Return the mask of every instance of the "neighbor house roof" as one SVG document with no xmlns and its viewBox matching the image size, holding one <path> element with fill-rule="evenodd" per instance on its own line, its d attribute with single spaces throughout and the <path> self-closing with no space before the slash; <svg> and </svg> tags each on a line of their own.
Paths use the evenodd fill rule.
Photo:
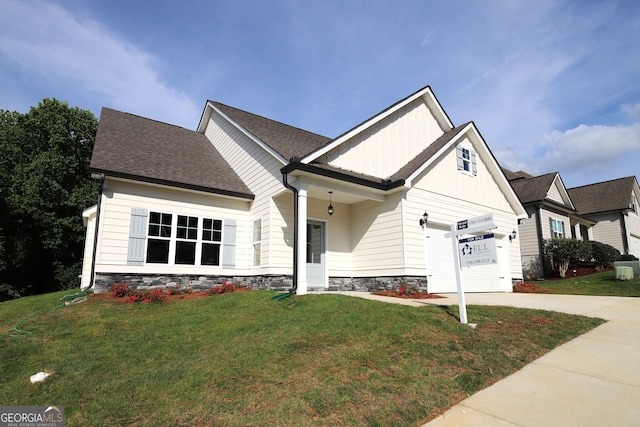
<svg viewBox="0 0 640 427">
<path fill-rule="evenodd" d="M 300 158 L 331 141 L 331 138 L 320 135 L 251 113 L 217 102 L 208 101 L 213 105 L 246 130 L 258 138 L 282 156 L 285 160 L 289 160 L 295 157 Z"/>
<path fill-rule="evenodd" d="M 107 108 L 103 108 L 101 114 L 89 170 L 93 173 L 101 173 L 111 176 L 185 188 L 247 199 L 254 199 L 252 193 L 204 135 L 176 126 Z"/>
<path fill-rule="evenodd" d="M 578 212 L 583 215 L 615 211 L 622 211 L 629 208 L 630 197 L 637 179 L 633 176 L 568 189 L 568 192 Z"/>
<path fill-rule="evenodd" d="M 545 199 L 558 173 L 554 172 L 553 173 L 549 173 L 535 177 L 527 178 L 520 178 L 510 181 L 513 188 L 522 203 L 524 204 L 542 201 Z"/>
</svg>

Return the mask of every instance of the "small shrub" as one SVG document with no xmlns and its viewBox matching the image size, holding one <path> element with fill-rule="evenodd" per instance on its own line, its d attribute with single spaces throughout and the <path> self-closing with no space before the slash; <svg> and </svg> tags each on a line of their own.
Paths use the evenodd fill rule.
<svg viewBox="0 0 640 427">
<path fill-rule="evenodd" d="M 190 288 L 184 288 L 179 285 L 176 285 L 175 288 L 168 288 L 167 291 L 168 295 L 180 295 L 189 294 L 193 293 L 193 289 L 189 287 Z"/>
<path fill-rule="evenodd" d="M 202 292 L 202 295 L 205 296 L 220 294 L 227 293 L 231 293 L 239 291 L 247 290 L 245 287 L 239 284 L 235 284 L 231 282 L 225 282 L 221 285 L 217 285 L 207 290 Z"/>
<path fill-rule="evenodd" d="M 620 252 L 612 246 L 596 241 L 591 242 L 591 253 L 593 259 L 597 265 L 597 269 L 603 270 L 612 265 L 614 261 L 618 260 L 621 256 Z"/>
<path fill-rule="evenodd" d="M 635 256 L 631 254 L 623 254 L 622 256 L 621 254 L 619 261 L 638 261 L 638 258 Z"/>
<path fill-rule="evenodd" d="M 168 295 L 171 295 L 171 291 L 163 288 L 157 288 L 152 291 L 147 291 L 138 293 L 139 301 L 147 303 L 160 303 L 165 302 Z"/>
<path fill-rule="evenodd" d="M 120 298 L 131 295 L 133 294 L 133 290 L 130 289 L 128 283 L 124 282 L 113 283 L 109 288 L 109 292 L 115 297 Z"/>
<path fill-rule="evenodd" d="M 403 298 L 422 299 L 433 298 L 433 294 L 425 291 L 421 291 L 417 286 L 413 286 L 401 285 L 398 289 L 398 295 Z"/>
<path fill-rule="evenodd" d="M 518 293 L 547 293 L 550 292 L 546 289 L 539 287 L 537 284 L 533 283 L 518 283 L 520 284 L 515 284 L 513 287 L 513 292 Z"/>
</svg>

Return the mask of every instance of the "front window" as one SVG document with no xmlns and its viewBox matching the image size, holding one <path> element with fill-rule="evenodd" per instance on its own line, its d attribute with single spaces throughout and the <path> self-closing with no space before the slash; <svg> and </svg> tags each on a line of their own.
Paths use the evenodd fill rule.
<svg viewBox="0 0 640 427">
<path fill-rule="evenodd" d="M 253 226 L 253 266 L 261 266 L 261 220 L 259 219 L 254 221 Z"/>
<path fill-rule="evenodd" d="M 171 239 L 172 225 L 172 214 L 154 212 L 150 212 L 150 216 L 148 230 L 147 259 L 147 263 L 168 263 L 169 259 L 169 252 Z"/>
<path fill-rule="evenodd" d="M 222 236 L 222 221 L 208 218 L 204 218 L 203 223 L 202 250 L 201 265 L 220 265 L 220 252 Z"/>
<path fill-rule="evenodd" d="M 636 195 L 632 193 L 629 206 L 632 212 L 636 213 L 638 212 L 637 207 L 637 200 L 635 196 Z"/>
<path fill-rule="evenodd" d="M 562 221 L 554 219 L 551 219 L 552 234 L 552 238 L 556 239 L 559 238 L 564 238 L 564 226 Z"/>
<path fill-rule="evenodd" d="M 222 220 L 209 218 L 201 218 L 194 216 L 176 215 L 176 222 L 173 221 L 175 215 L 168 213 L 150 212 L 148 228 L 146 262 L 160 264 L 170 264 L 170 259 L 176 265 L 209 265 L 216 266 L 220 265 L 220 259 L 222 235 Z"/>
<path fill-rule="evenodd" d="M 198 224 L 198 218 L 189 216 L 178 215 L 177 219 L 176 240 L 175 264 L 195 265 Z"/>
</svg>

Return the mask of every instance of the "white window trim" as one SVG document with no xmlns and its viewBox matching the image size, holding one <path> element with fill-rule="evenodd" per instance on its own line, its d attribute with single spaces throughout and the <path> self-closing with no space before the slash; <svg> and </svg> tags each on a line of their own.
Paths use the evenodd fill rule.
<svg viewBox="0 0 640 427">
<path fill-rule="evenodd" d="M 556 218 L 551 218 L 551 230 L 552 236 L 550 236 L 554 239 L 559 238 L 565 238 L 564 226 L 564 222 L 562 220 L 554 219 Z M 560 229 L 558 232 L 556 225 L 559 225 Z M 557 237 L 556 234 L 560 234 Z"/>
<path fill-rule="evenodd" d="M 262 219 L 260 218 L 253 221 L 252 226 L 252 267 L 260 267 L 262 264 Z M 259 224 L 259 237 L 257 241 L 255 239 L 256 224 Z M 257 245 L 258 247 L 259 262 L 256 264 L 256 255 Z"/>
<path fill-rule="evenodd" d="M 460 172 L 466 175 L 471 176 L 477 176 L 477 153 L 471 148 L 461 144 L 456 146 L 456 155 L 457 167 Z M 465 149 L 469 153 L 469 157 L 468 159 L 464 157 L 464 153 Z M 468 169 L 469 170 L 465 169 L 465 164 L 468 165 Z"/>
</svg>

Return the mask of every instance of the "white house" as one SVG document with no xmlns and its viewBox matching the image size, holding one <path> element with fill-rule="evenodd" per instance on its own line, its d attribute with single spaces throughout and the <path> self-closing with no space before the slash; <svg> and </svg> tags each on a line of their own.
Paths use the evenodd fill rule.
<svg viewBox="0 0 640 427">
<path fill-rule="evenodd" d="M 88 235 L 81 286 L 104 291 L 111 282 L 126 281 L 136 284 L 167 283 L 213 283 L 231 279 L 257 288 L 294 289 L 299 295 L 314 289 L 344 289 L 369 290 L 394 287 L 404 282 L 428 286 L 429 292 L 456 292 L 452 240 L 444 237 L 452 223 L 491 212 L 494 218 L 498 264 L 462 269 L 466 291 L 511 291 L 513 282 L 523 279 L 519 241 L 507 238 L 528 215 L 473 121 L 454 127 L 429 86 L 425 87 L 333 139 L 299 129 L 213 101 L 207 101 L 196 132 L 106 108 L 102 112 L 89 172 L 102 182 L 98 205 L 85 211 Z M 419 222 L 425 212 L 429 215 L 425 234 Z"/>
</svg>

